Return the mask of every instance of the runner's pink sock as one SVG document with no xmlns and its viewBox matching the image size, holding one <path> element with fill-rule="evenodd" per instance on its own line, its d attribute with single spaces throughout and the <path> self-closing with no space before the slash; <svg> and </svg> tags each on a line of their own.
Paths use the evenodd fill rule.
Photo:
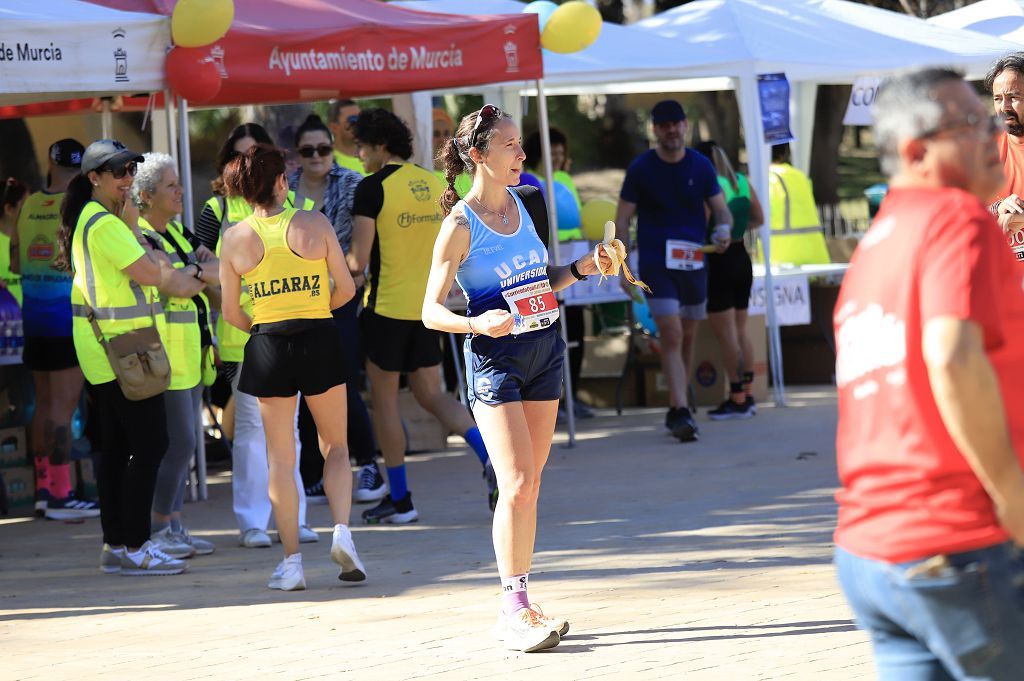
<svg viewBox="0 0 1024 681">
<path fill-rule="evenodd" d="M 50 491 L 55 499 L 63 499 L 69 496 L 71 491 L 70 472 L 70 464 L 61 464 L 57 465 L 51 464 L 49 468 Z"/>
<path fill-rule="evenodd" d="M 527 593 L 527 586 L 529 573 L 502 578 L 502 589 L 503 611 L 509 615 L 517 613 L 518 611 L 529 607 L 529 601 Z"/>
</svg>

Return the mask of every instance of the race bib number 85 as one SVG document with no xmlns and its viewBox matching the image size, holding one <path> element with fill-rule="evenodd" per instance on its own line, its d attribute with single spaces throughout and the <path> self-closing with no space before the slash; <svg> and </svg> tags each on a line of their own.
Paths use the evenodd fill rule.
<svg viewBox="0 0 1024 681">
<path fill-rule="evenodd" d="M 551 326 L 559 317 L 558 305 L 551 289 L 549 281 L 545 279 L 513 288 L 502 292 L 511 312 L 515 318 L 514 334 L 523 333 L 539 330 Z"/>
</svg>

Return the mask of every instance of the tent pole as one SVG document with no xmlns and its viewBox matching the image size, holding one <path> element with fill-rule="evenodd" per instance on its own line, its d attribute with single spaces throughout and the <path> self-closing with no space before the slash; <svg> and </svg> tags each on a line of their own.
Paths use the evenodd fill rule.
<svg viewBox="0 0 1024 681">
<path fill-rule="evenodd" d="M 101 100 L 101 133 L 102 139 L 113 139 L 112 127 L 111 99 L 107 97 L 103 97 Z"/>
<path fill-rule="evenodd" d="M 163 91 L 165 104 L 165 113 L 167 132 L 167 143 L 169 152 L 174 159 L 175 163 L 178 163 L 180 156 L 177 146 L 176 123 L 174 112 L 174 97 L 169 89 Z"/>
<path fill-rule="evenodd" d="M 548 115 L 543 83 L 543 79 L 538 79 L 536 83 L 539 126 L 547 199 L 550 232 L 549 237 L 549 263 L 560 264 L 559 247 L 559 237 L 552 165 Z M 568 430 L 568 439 L 567 448 L 575 448 L 575 424 L 573 391 L 568 350 L 568 343 L 564 312 L 565 311 L 564 298 L 560 292 L 558 296 L 560 311 L 560 334 L 565 346 L 563 361 L 563 368 L 565 391 L 565 407 Z"/>
<path fill-rule="evenodd" d="M 184 225 L 190 229 L 194 229 L 193 200 L 193 195 L 190 150 L 190 136 L 188 122 L 188 103 L 186 99 L 178 97 L 177 101 L 178 127 L 179 135 L 178 140 L 181 180 L 184 196 L 184 212 L 183 219 Z"/>
</svg>

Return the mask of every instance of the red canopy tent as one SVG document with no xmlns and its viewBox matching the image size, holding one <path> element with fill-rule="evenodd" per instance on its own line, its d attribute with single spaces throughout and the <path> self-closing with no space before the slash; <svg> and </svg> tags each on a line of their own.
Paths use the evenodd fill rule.
<svg viewBox="0 0 1024 681">
<path fill-rule="evenodd" d="M 224 80 L 220 94 L 209 104 L 224 105 L 322 100 L 342 96 L 367 96 L 540 78 L 544 74 L 537 20 L 533 15 L 486 16 L 446 15 L 408 9 L 375 0 L 236 0 L 234 21 L 227 35 L 209 48 Z M 171 14 L 175 0 L 87 0 L 96 4 L 127 11 Z"/>
</svg>

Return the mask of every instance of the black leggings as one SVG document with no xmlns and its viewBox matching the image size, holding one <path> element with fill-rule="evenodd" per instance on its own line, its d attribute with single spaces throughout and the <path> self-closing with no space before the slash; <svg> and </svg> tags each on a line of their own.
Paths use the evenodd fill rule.
<svg viewBox="0 0 1024 681">
<path fill-rule="evenodd" d="M 96 473 L 101 511 L 103 541 L 113 546 L 139 547 L 149 539 L 152 503 L 159 466 L 169 444 L 163 394 L 142 401 L 128 401 L 115 380 L 107 383 L 88 386 L 92 401 L 91 418 L 95 420 Z"/>
</svg>

